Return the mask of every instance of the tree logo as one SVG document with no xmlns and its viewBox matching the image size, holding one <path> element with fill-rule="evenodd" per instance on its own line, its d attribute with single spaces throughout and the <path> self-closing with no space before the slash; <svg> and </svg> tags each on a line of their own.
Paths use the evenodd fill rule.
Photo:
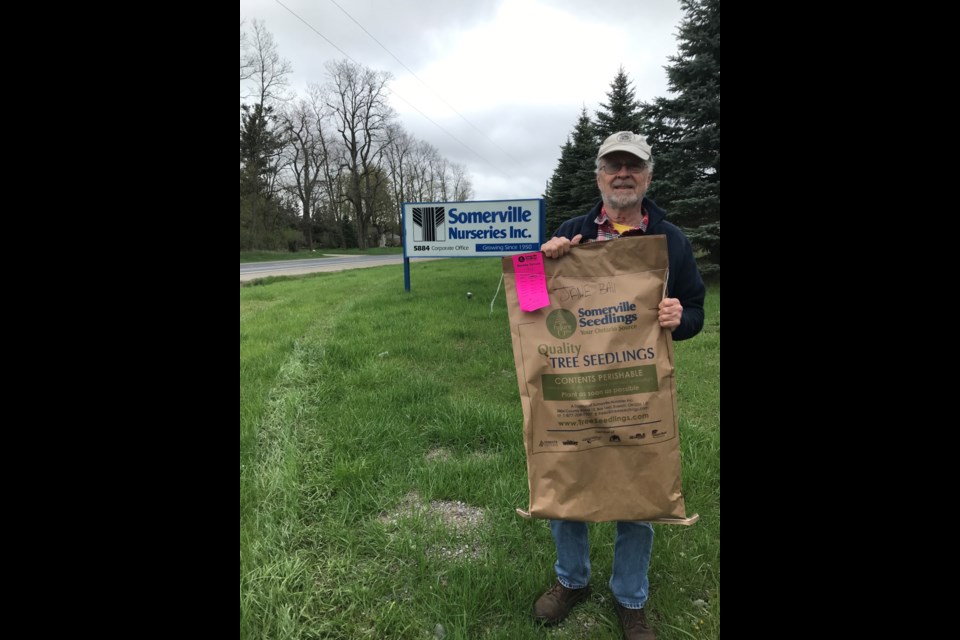
<svg viewBox="0 0 960 640">
<path fill-rule="evenodd" d="M 422 242 L 431 241 L 442 242 L 446 240 L 445 213 L 444 207 L 412 207 L 413 227 L 414 242 Z"/>
<path fill-rule="evenodd" d="M 546 322 L 547 328 L 551 335 L 558 339 L 565 339 L 571 336 L 576 330 L 576 319 L 572 313 L 565 309 L 556 309 L 547 316 Z"/>
</svg>

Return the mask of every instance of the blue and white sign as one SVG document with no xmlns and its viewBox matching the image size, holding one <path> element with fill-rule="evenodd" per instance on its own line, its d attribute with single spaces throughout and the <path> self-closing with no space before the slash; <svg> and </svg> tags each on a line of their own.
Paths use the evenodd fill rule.
<svg viewBox="0 0 960 640">
<path fill-rule="evenodd" d="M 522 200 L 416 203 L 403 203 L 404 258 L 431 257 L 468 257 L 503 256 L 539 250 L 545 221 L 544 201 L 540 199 Z"/>
</svg>

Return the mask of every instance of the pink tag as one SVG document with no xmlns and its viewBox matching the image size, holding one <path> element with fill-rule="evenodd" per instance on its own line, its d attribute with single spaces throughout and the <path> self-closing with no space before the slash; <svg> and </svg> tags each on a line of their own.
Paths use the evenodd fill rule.
<svg viewBox="0 0 960 640">
<path fill-rule="evenodd" d="M 550 305 L 546 284 L 543 260 L 543 254 L 538 252 L 512 256 L 516 280 L 517 292 L 521 310 L 530 312 Z"/>
</svg>

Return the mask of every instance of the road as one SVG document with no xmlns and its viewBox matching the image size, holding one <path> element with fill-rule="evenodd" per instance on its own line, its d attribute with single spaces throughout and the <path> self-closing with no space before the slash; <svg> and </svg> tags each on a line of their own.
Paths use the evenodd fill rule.
<svg viewBox="0 0 960 640">
<path fill-rule="evenodd" d="M 240 282 L 269 276 L 294 275 L 325 271 L 340 271 L 349 269 L 391 265 L 403 265 L 403 254 L 387 255 L 342 255 L 326 254 L 331 257 L 324 258 L 284 261 L 245 263 L 240 264 Z"/>
</svg>

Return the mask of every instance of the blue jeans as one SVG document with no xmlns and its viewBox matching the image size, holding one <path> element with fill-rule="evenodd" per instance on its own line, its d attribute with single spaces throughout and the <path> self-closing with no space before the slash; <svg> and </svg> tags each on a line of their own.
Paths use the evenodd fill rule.
<svg viewBox="0 0 960 640">
<path fill-rule="evenodd" d="M 614 596 L 621 605 L 630 609 L 642 609 L 647 599 L 649 584 L 647 574 L 652 551 L 653 527 L 647 522 L 618 521 L 611 579 L 609 585 Z M 550 525 L 557 551 L 557 560 L 555 567 L 559 582 L 568 588 L 583 588 L 589 584 L 591 573 L 587 522 L 551 520 Z"/>
</svg>

